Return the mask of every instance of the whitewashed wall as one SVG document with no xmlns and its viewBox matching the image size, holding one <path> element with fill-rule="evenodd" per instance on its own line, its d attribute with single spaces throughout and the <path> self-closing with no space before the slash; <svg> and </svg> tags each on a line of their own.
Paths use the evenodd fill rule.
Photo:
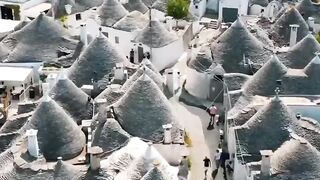
<svg viewBox="0 0 320 180">
<path fill-rule="evenodd" d="M 207 5 L 207 9 L 214 10 L 212 11 L 218 12 L 219 8 L 219 0 L 208 0 Z"/>
<path fill-rule="evenodd" d="M 159 70 L 165 69 L 166 68 L 171 65 L 175 64 L 179 58 L 183 53 L 184 52 L 183 47 L 183 43 L 182 38 L 179 38 L 178 40 L 164 47 L 160 48 L 152 48 L 152 55 L 151 60 L 155 67 Z"/>
<path fill-rule="evenodd" d="M 206 7 L 207 5 L 206 0 L 202 0 L 199 2 L 198 3 L 194 3 L 195 0 L 193 0 L 190 4 L 190 9 L 192 14 L 197 17 L 201 18 L 205 13 L 206 11 Z"/>
<path fill-rule="evenodd" d="M 238 14 L 241 15 L 247 15 L 248 11 L 248 8 L 249 0 L 221 0 L 219 3 L 219 19 L 221 22 L 223 13 L 223 8 L 237 8 L 238 10 Z"/>
<path fill-rule="evenodd" d="M 247 180 L 247 170 L 246 165 L 242 165 L 241 162 L 240 163 L 237 157 L 234 160 L 234 170 L 233 179 L 238 180 Z"/>
<path fill-rule="evenodd" d="M 189 68 L 188 67 L 186 72 L 187 76 L 185 87 L 188 92 L 192 95 L 198 98 L 203 99 L 207 99 L 209 95 L 210 85 L 210 80 L 208 76 L 204 73 L 200 73 L 193 69 Z"/>
</svg>

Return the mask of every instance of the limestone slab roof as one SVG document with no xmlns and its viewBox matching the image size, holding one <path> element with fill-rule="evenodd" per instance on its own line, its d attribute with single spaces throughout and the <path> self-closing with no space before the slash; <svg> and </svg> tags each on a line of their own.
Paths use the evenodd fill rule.
<svg viewBox="0 0 320 180">
<path fill-rule="evenodd" d="M 114 25 L 115 23 L 128 14 L 128 12 L 122 5 L 119 1 L 115 0 L 104 0 L 103 4 L 99 7 L 99 11 L 98 14 L 101 22 L 101 26 L 106 26 L 110 27 Z"/>
<path fill-rule="evenodd" d="M 297 9 L 304 18 L 306 20 L 308 20 L 309 17 L 313 17 L 316 23 L 319 23 L 320 21 L 320 4 L 317 4 L 313 2 L 310 0 L 302 0 L 301 2 L 296 5 L 296 7 Z"/>
<path fill-rule="evenodd" d="M 80 55 L 78 60 L 74 62 L 70 69 L 68 73 L 68 77 L 79 87 L 85 85 L 92 84 L 92 78 L 96 82 L 103 78 L 105 75 L 109 74 L 116 65 L 116 63 L 124 63 L 127 61 L 123 54 L 121 54 L 104 36 L 99 36 L 92 41 L 88 46 Z"/>
<path fill-rule="evenodd" d="M 144 14 L 145 13 L 148 11 L 148 7 L 146 6 L 142 0 L 128 0 L 128 2 L 122 5 L 130 12 L 134 11 L 138 11 Z"/>
<path fill-rule="evenodd" d="M 138 33 L 134 40 L 137 42 L 142 43 L 152 48 L 160 48 L 168 45 L 177 40 L 179 40 L 178 39 L 177 35 L 170 32 L 165 28 L 163 24 L 162 24 L 157 20 L 152 20 L 149 26 L 147 26 Z"/>
<path fill-rule="evenodd" d="M 180 137 L 180 126 L 173 111 L 171 106 L 163 93 L 153 80 L 146 75 L 143 75 L 128 89 L 126 93 L 120 100 L 116 102 L 114 106 L 115 110 L 116 118 L 124 129 L 131 135 L 158 142 L 163 140 L 163 129 L 162 125 L 170 123 L 173 125 L 172 131 L 172 135 L 173 141 L 177 141 Z"/>
<path fill-rule="evenodd" d="M 238 18 L 232 25 L 211 44 L 211 49 L 213 58 L 215 63 L 222 64 L 227 73 L 233 73 L 238 72 L 247 73 L 243 65 L 243 57 L 250 59 L 253 63 L 262 64 L 268 60 L 270 53 L 268 50 L 264 49 L 263 44 L 256 38 L 252 35 L 242 21 Z"/>
<path fill-rule="evenodd" d="M 129 32 L 131 32 L 136 30 L 140 30 L 144 28 L 148 25 L 149 21 L 147 17 L 145 15 L 138 11 L 133 11 L 121 19 L 112 26 L 116 29 L 117 29 Z"/>
<path fill-rule="evenodd" d="M 48 160 L 55 160 L 60 156 L 65 159 L 73 158 L 80 154 L 82 150 L 85 145 L 85 136 L 74 120 L 54 101 L 49 97 L 45 96 L 40 104 L 39 104 L 31 118 L 30 123 L 28 127 L 39 130 L 37 135 L 39 144 L 40 151 L 44 156 Z"/>
<path fill-rule="evenodd" d="M 67 39 L 71 36 L 66 32 L 62 26 L 55 22 L 44 14 L 40 14 L 36 19 L 29 23 L 21 29 L 12 33 L 0 42 L 0 51 L 6 52 L 5 49 L 9 49 L 10 53 L 6 58 L 6 62 L 56 62 L 58 59 L 58 55 L 57 51 L 62 48 L 68 49 L 72 53 L 76 48 L 78 41 Z M 1 53 L 0 57 L 2 57 Z"/>
</svg>

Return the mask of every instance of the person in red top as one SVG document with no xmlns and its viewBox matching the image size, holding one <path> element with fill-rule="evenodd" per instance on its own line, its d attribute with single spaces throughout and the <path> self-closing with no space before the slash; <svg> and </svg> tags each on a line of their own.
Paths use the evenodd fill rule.
<svg viewBox="0 0 320 180">
<path fill-rule="evenodd" d="M 207 129 L 209 130 L 214 129 L 214 125 L 215 119 L 216 114 L 218 114 L 218 110 L 216 106 L 214 105 L 212 105 L 208 110 L 210 117 L 210 119 L 209 124 Z"/>
</svg>

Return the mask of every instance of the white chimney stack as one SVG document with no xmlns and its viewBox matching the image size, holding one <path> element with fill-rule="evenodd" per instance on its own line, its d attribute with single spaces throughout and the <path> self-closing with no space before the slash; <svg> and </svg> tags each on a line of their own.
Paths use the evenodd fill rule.
<svg viewBox="0 0 320 180">
<path fill-rule="evenodd" d="M 46 81 L 47 82 L 49 86 L 49 90 L 53 87 L 56 81 L 56 78 L 57 74 L 51 73 L 50 73 L 47 78 Z"/>
<path fill-rule="evenodd" d="M 166 75 L 166 84 L 168 88 L 171 93 L 175 94 L 176 92 L 180 87 L 180 71 L 179 73 L 178 69 L 166 69 L 165 73 Z"/>
<path fill-rule="evenodd" d="M 168 31 L 172 31 L 174 21 L 173 17 L 169 16 L 164 17 L 166 18 L 166 26 L 168 30 Z"/>
<path fill-rule="evenodd" d="M 312 17 L 308 17 L 308 21 L 309 29 L 313 30 L 311 31 L 314 32 L 315 24 L 314 18 Z"/>
<path fill-rule="evenodd" d="M 114 78 L 117 80 L 123 80 L 125 76 L 125 71 L 123 63 L 116 63 L 116 65 L 114 69 Z"/>
<path fill-rule="evenodd" d="M 90 147 L 88 150 L 89 155 L 90 153 L 90 166 L 91 170 L 98 170 L 100 167 L 100 163 L 101 157 L 100 159 L 100 154 L 103 153 L 102 147 L 101 149 L 99 146 L 93 146 L 95 147 Z"/>
<path fill-rule="evenodd" d="M 87 32 L 86 23 L 81 23 L 80 26 L 80 39 L 81 41 L 84 45 L 85 46 L 89 45 L 88 44 Z"/>
<path fill-rule="evenodd" d="M 297 40 L 297 33 L 299 26 L 298 24 L 292 24 L 290 25 L 289 25 L 291 29 L 290 36 L 290 47 L 294 46 L 296 44 Z"/>
<path fill-rule="evenodd" d="M 273 153 L 272 150 L 260 150 L 260 153 L 262 157 L 261 164 L 261 175 L 265 176 L 269 176 L 270 175 L 271 165 L 271 157 Z"/>
<path fill-rule="evenodd" d="M 37 158 L 39 155 L 39 148 L 37 138 L 37 134 L 38 130 L 30 129 L 28 130 L 27 130 L 26 134 L 28 138 L 28 151 L 30 155 Z"/>
<path fill-rule="evenodd" d="M 172 139 L 171 134 L 172 124 L 166 124 L 162 126 L 164 130 L 164 142 L 162 143 L 166 144 L 170 144 L 172 143 Z"/>
</svg>

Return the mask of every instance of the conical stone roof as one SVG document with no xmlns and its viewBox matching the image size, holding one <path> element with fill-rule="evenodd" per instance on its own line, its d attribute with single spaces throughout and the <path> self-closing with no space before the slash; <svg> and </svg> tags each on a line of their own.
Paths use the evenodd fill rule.
<svg viewBox="0 0 320 180">
<path fill-rule="evenodd" d="M 211 48 L 213 58 L 216 63 L 222 64 L 226 72 L 241 72 L 245 71 L 242 64 L 243 62 L 243 56 L 250 59 L 252 62 L 262 64 L 267 60 L 267 56 L 264 55 L 268 52 L 263 48 L 263 44 L 249 32 L 247 28 L 239 18 L 231 25 L 231 27 L 224 32 L 219 38 L 212 43 Z"/>
<path fill-rule="evenodd" d="M 305 74 L 306 74 L 310 77 L 318 77 L 318 73 L 320 72 L 320 59 L 319 55 L 316 55 L 304 69 Z"/>
<path fill-rule="evenodd" d="M 254 154 L 259 154 L 259 150 L 276 150 L 283 143 L 288 140 L 290 134 L 289 129 L 296 128 L 296 119 L 288 108 L 278 97 L 272 99 L 269 103 L 264 106 L 252 117 L 243 125 L 236 129 L 241 145 L 242 153 Z"/>
<path fill-rule="evenodd" d="M 123 84 L 122 89 L 123 91 L 127 91 L 134 83 L 140 77 L 145 73 L 149 77 L 154 81 L 161 90 L 163 90 L 164 81 L 162 77 L 155 73 L 147 67 L 146 66 L 142 66 Z"/>
<path fill-rule="evenodd" d="M 202 46 L 196 56 L 189 61 L 188 64 L 189 67 L 196 70 L 196 71 L 201 72 L 205 71 L 212 65 L 213 61 L 211 51 L 209 46 Z"/>
<path fill-rule="evenodd" d="M 165 174 L 156 167 L 154 167 L 154 168 L 148 171 L 148 173 L 143 176 L 141 180 L 169 180 L 169 178 L 165 175 L 167 174 Z"/>
<path fill-rule="evenodd" d="M 113 25 L 114 28 L 117 29 L 129 32 L 142 29 L 147 26 L 149 21 L 147 17 L 147 16 L 138 11 L 133 11 Z"/>
<path fill-rule="evenodd" d="M 289 43 L 290 38 L 290 34 L 291 30 L 290 25 L 295 24 L 299 25 L 298 31 L 297 34 L 297 42 L 304 38 L 308 33 L 309 32 L 309 28 L 308 25 L 299 12 L 296 8 L 292 7 L 284 13 L 279 19 L 277 19 L 273 27 L 272 26 L 272 31 L 274 31 L 273 35 L 276 35 L 272 37 L 275 38 L 279 38 L 286 43 Z M 275 41 L 279 41 L 276 39 L 275 39 Z"/>
<path fill-rule="evenodd" d="M 276 55 L 273 55 L 270 60 L 259 69 L 244 85 L 244 93 L 250 95 L 259 95 L 266 96 L 273 95 L 275 90 L 277 86 L 277 80 L 280 79 L 286 74 L 287 70 L 286 66 L 281 62 L 280 61 Z"/>
<path fill-rule="evenodd" d="M 6 62 L 36 62 L 57 61 L 58 57 L 57 50 L 62 47 L 70 50 L 74 50 L 76 48 L 77 42 L 73 42 L 64 38 L 69 36 L 62 26 L 55 22 L 44 14 L 40 14 L 38 17 L 18 31 L 14 32 L 1 41 L 0 46 L 3 46 L 11 51 L 10 55 L 8 57 Z"/>
<path fill-rule="evenodd" d="M 167 8 L 168 0 L 157 0 L 152 4 L 152 8 L 158 10 L 162 12 L 167 13 Z"/>
<path fill-rule="evenodd" d="M 148 7 L 141 1 L 143 0 L 128 0 L 128 3 L 124 4 L 123 6 L 130 12 L 134 11 L 138 11 L 142 13 L 146 13 L 148 11 Z"/>
<path fill-rule="evenodd" d="M 158 69 L 155 67 L 151 61 L 145 58 L 146 59 L 143 59 L 141 63 L 139 64 L 143 66 L 144 65 L 148 67 L 150 69 L 157 74 L 161 76 L 161 74 L 160 74 Z"/>
<path fill-rule="evenodd" d="M 92 99 L 89 96 L 80 89 L 70 80 L 66 77 L 61 76 L 52 88 L 49 93 L 52 98 L 64 109 L 65 109 L 68 114 L 78 123 L 76 124 L 81 124 L 81 121 L 86 119 L 90 119 L 92 116 L 92 105 L 88 99 Z"/>
<path fill-rule="evenodd" d="M 101 22 L 101 26 L 106 26 L 110 27 L 114 25 L 115 23 L 128 14 L 128 12 L 122 5 L 119 1 L 115 0 L 105 0 L 103 4 L 100 6 L 98 14 Z"/>
<path fill-rule="evenodd" d="M 74 120 L 67 115 L 59 105 L 46 95 L 38 106 L 35 111 L 31 119 L 30 123 L 30 127 L 38 130 L 38 140 L 40 151 L 44 156 L 48 160 L 55 160 L 60 156 L 64 159 L 68 159 L 73 158 L 80 154 L 82 150 L 85 145 L 85 136 L 81 130 L 74 121 Z"/>
<path fill-rule="evenodd" d="M 145 74 L 138 79 L 131 87 L 121 99 L 114 105 L 116 117 L 125 131 L 134 136 L 155 141 L 163 141 L 163 130 L 162 125 L 170 123 L 173 125 L 172 132 L 172 139 L 176 139 L 180 137 L 179 126 L 177 122 L 174 114 L 168 101 L 157 85 L 154 82 L 154 81 Z"/>
<path fill-rule="evenodd" d="M 305 20 L 308 20 L 309 17 L 314 17 L 316 23 L 319 23 L 320 19 L 320 6 L 318 5 L 317 5 L 310 0 L 302 0 L 301 2 L 296 5 L 296 9 L 298 10 Z"/>
<path fill-rule="evenodd" d="M 56 19 L 60 18 L 60 17 L 68 15 L 67 11 L 66 13 L 65 5 L 69 4 L 72 5 L 71 12 L 71 14 L 75 14 L 76 13 L 85 11 L 93 7 L 95 7 L 100 6 L 103 2 L 103 0 L 89 0 L 91 1 L 85 0 L 60 0 L 55 2 L 57 3 L 56 5 L 55 12 L 54 14 Z M 51 10 L 47 13 L 51 15 L 52 15 L 52 11 Z"/>
<path fill-rule="evenodd" d="M 320 45 L 312 34 L 309 34 L 299 42 L 296 45 L 289 49 L 288 53 L 285 55 L 284 60 L 285 58 L 288 62 L 288 67 L 297 69 L 301 69 L 305 67 L 314 57 L 314 55 L 315 53 L 320 51 Z"/>
<path fill-rule="evenodd" d="M 74 166 L 68 163 L 61 160 L 58 160 L 54 168 L 54 180 L 58 180 L 77 179 L 80 177 L 80 171 Z"/>
<path fill-rule="evenodd" d="M 105 75 L 110 73 L 117 63 L 123 62 L 124 64 L 127 60 L 105 37 L 101 36 L 93 40 L 88 46 L 81 54 L 78 60 L 74 62 L 69 71 L 69 78 L 79 87 L 86 84 L 92 84 L 91 80 L 93 79 L 95 82 L 103 78 Z"/>
<path fill-rule="evenodd" d="M 129 140 L 130 136 L 129 134 L 122 129 L 120 125 L 116 120 L 109 118 L 104 122 L 100 122 L 100 123 L 97 128 L 94 132 L 93 139 L 93 143 L 92 141 L 93 146 L 97 146 L 101 147 L 104 151 L 111 151 L 121 147 Z"/>
<path fill-rule="evenodd" d="M 320 171 L 319 173 L 320 165 L 319 163 L 320 159 L 320 155 L 319 151 L 308 142 L 304 139 L 292 139 L 285 142 L 280 148 L 275 151 L 271 157 L 271 162 L 272 170 L 276 173 L 280 173 L 284 173 L 283 177 L 287 174 L 294 179 L 316 179 L 320 178 Z"/>
<path fill-rule="evenodd" d="M 96 97 L 95 100 L 102 99 L 106 99 L 107 103 L 106 101 L 105 106 L 107 106 L 111 105 L 120 99 L 125 93 L 126 92 L 122 90 L 119 84 L 119 87 L 115 88 L 109 86 Z"/>
<path fill-rule="evenodd" d="M 138 33 L 135 39 L 136 42 L 142 43 L 152 48 L 160 48 L 172 43 L 173 42 L 177 40 L 178 40 L 178 38 L 175 34 L 171 33 L 157 20 L 152 20 L 150 23 L 150 25 L 146 27 L 141 31 Z"/>
</svg>

